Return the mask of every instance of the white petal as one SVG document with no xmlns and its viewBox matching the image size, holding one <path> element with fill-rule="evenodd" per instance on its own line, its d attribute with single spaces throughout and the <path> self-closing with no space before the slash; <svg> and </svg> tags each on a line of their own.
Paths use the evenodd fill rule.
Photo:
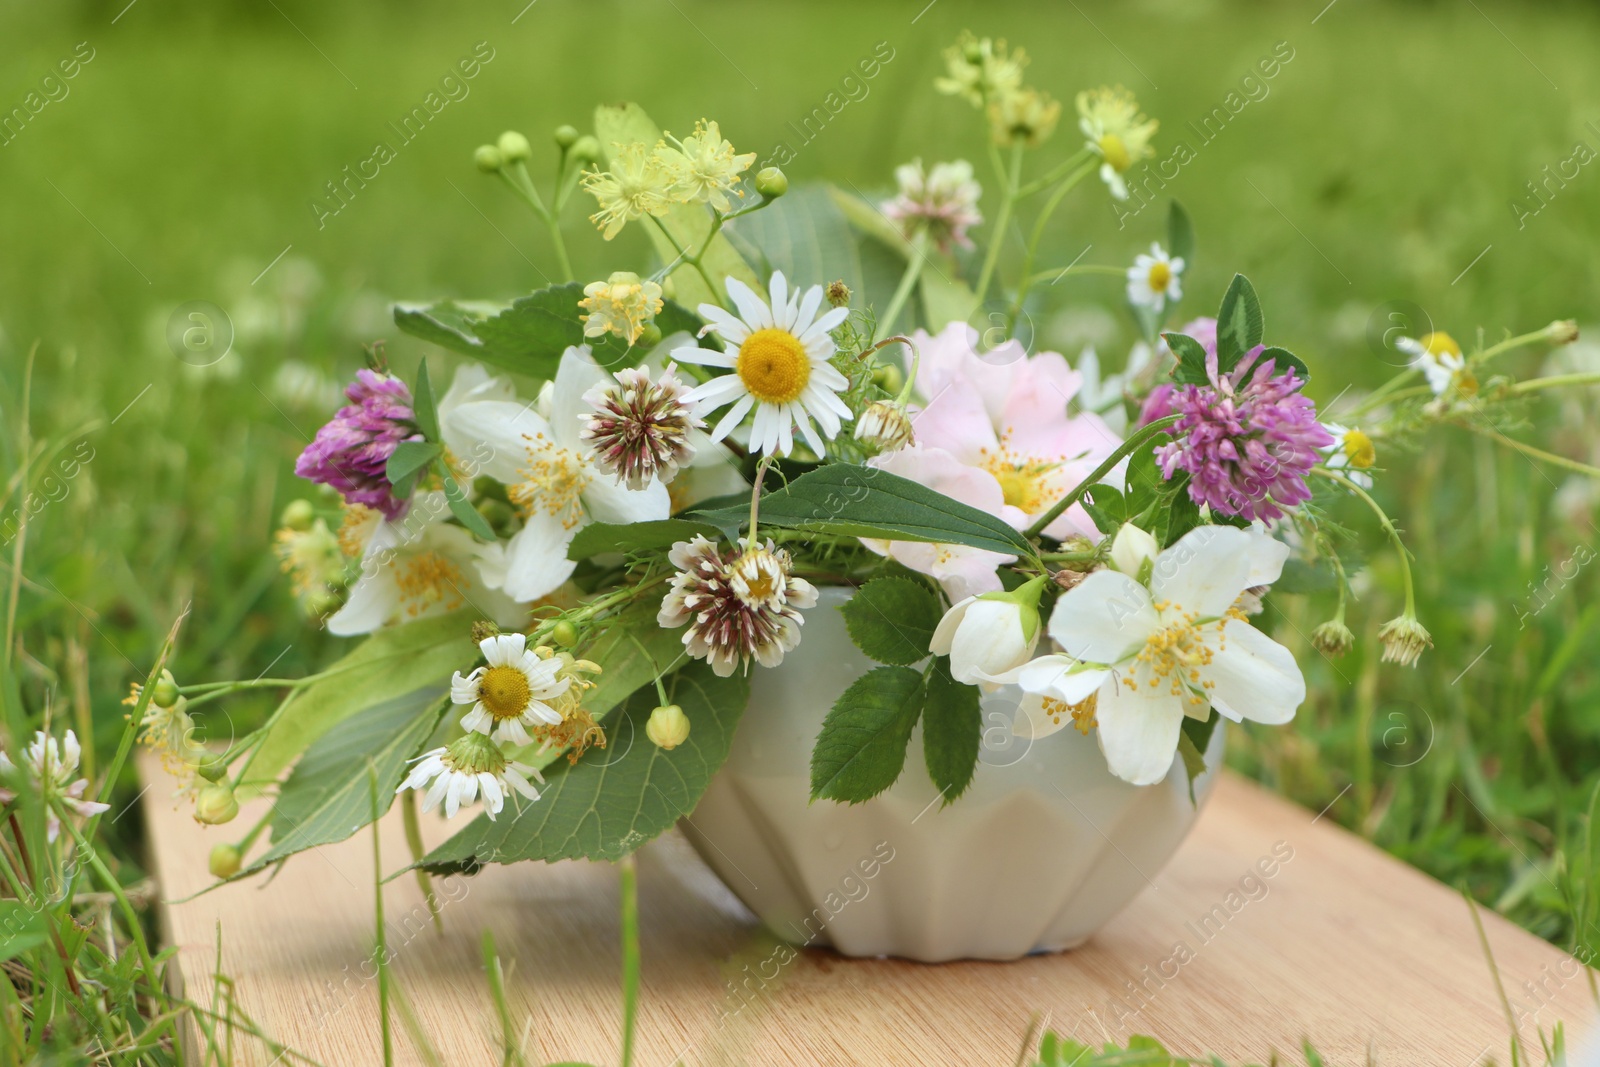
<svg viewBox="0 0 1600 1067">
<path fill-rule="evenodd" d="M 497 723 L 491 735 L 491 739 L 498 743 L 507 743 L 520 746 L 532 745 L 533 740 L 525 728 L 520 718 L 504 719 Z"/>
<path fill-rule="evenodd" d="M 1068 704 L 1076 704 L 1086 699 L 1100 688 L 1110 673 L 1104 669 L 1086 668 L 1070 657 L 1062 655 L 1050 655 L 1036 658 L 1012 673 L 1016 683 L 1028 692 L 1049 695 Z"/>
<path fill-rule="evenodd" d="M 629 523 L 667 518 L 671 511 L 670 495 L 666 487 L 653 478 L 643 489 L 635 490 L 608 477 L 598 477 L 589 482 L 583 493 L 583 501 L 590 517 L 596 521 L 610 523 Z"/>
<path fill-rule="evenodd" d="M 478 703 L 460 719 L 460 725 L 463 730 L 470 733 L 474 732 L 486 734 L 490 734 L 493 724 L 493 716 L 482 703 Z"/>
<path fill-rule="evenodd" d="M 809 348 L 813 344 L 820 342 L 827 338 L 830 332 L 843 322 L 850 312 L 847 307 L 829 309 L 798 337 L 801 343 Z M 827 349 L 830 353 L 833 348 L 831 340 L 827 340 Z"/>
<path fill-rule="evenodd" d="M 1110 570 L 1102 570 L 1091 574 L 1057 601 L 1048 626 L 1050 636 L 1071 656 L 1094 663 L 1109 664 L 1118 662 L 1137 651 L 1160 626 L 1160 620 L 1151 603 L 1150 593 L 1130 577 Z"/>
<path fill-rule="evenodd" d="M 1173 696 L 1166 688 L 1145 686 L 1133 691 L 1113 679 L 1106 682 L 1100 691 L 1096 712 L 1100 745 L 1112 773 L 1135 785 L 1151 785 L 1165 778 L 1173 763 L 1184 717 L 1182 697 Z"/>
<path fill-rule="evenodd" d="M 470 465 L 474 471 L 506 484 L 514 484 L 522 480 L 522 472 L 528 461 L 528 439 L 542 434 L 551 438 L 551 428 L 530 403 L 494 400 L 463 403 L 440 421 L 446 444 L 459 462 Z"/>
<path fill-rule="evenodd" d="M 742 320 L 753 330 L 768 328 L 774 324 L 771 311 L 760 297 L 745 284 L 737 279 L 729 277 L 726 282 L 726 289 L 729 297 L 735 305 Z"/>
<path fill-rule="evenodd" d="M 752 331 L 744 322 L 719 306 L 710 304 L 701 304 L 699 309 L 701 316 L 714 327 L 714 331 L 731 347 L 737 349 Z"/>
<path fill-rule="evenodd" d="M 503 773 L 507 784 L 529 799 L 535 801 L 539 799 L 539 793 L 521 772 L 519 764 L 508 764 Z"/>
<path fill-rule="evenodd" d="M 382 627 L 399 610 L 400 592 L 391 568 L 386 566 L 377 566 L 376 572 L 362 576 L 351 590 L 345 605 L 328 620 L 327 626 L 330 633 L 341 636 L 347 636 L 370 633 Z"/>
<path fill-rule="evenodd" d="M 755 398 L 746 392 L 733 405 L 717 424 L 711 435 L 712 441 L 721 441 L 740 425 L 755 403 Z"/>
<path fill-rule="evenodd" d="M 1256 520 L 1246 532 L 1250 539 L 1250 567 L 1247 580 L 1249 586 L 1271 585 L 1280 579 L 1283 565 L 1291 552 L 1287 544 L 1271 536 L 1264 523 Z M 1341 452 L 1339 458 L 1345 458 Z"/>
<path fill-rule="evenodd" d="M 1306 682 L 1291 652 L 1248 623 L 1230 619 L 1225 626 L 1211 663 L 1202 669 L 1204 679 L 1215 684 L 1209 692 L 1213 705 L 1219 712 L 1236 721 L 1245 718 L 1269 724 L 1281 724 L 1290 721 L 1306 695 Z"/>
<path fill-rule="evenodd" d="M 812 286 L 801 298 L 795 318 L 792 325 L 793 330 L 802 332 L 808 329 L 813 323 L 816 312 L 821 303 L 824 293 L 823 286 Z"/>
<path fill-rule="evenodd" d="M 441 765 L 439 774 L 425 795 L 420 809 L 426 813 L 436 807 L 449 791 L 453 776 L 449 773 L 444 771 Z"/>
<path fill-rule="evenodd" d="M 944 614 L 938 624 L 930 641 L 930 652 L 936 655 L 949 655 L 955 635 L 967 611 L 978 599 L 974 594 L 956 603 Z"/>
<path fill-rule="evenodd" d="M 952 639 L 950 655 L 952 677 L 966 685 L 979 682 L 978 672 L 995 676 L 1018 667 L 1028 660 L 1034 643 L 1025 637 L 1017 604 L 1005 601 L 980 599 L 968 608 Z"/>
<path fill-rule="evenodd" d="M 511 538 L 506 548 L 506 566 L 502 587 L 507 594 L 518 601 L 530 601 L 546 595 L 562 585 L 571 575 L 577 564 L 566 558 L 567 547 L 577 529 L 566 527 L 559 516 L 551 515 L 546 509 L 538 508 L 532 512 L 523 528 Z"/>
<path fill-rule="evenodd" d="M 483 795 L 484 806 L 492 821 L 502 808 L 504 801 L 504 795 L 500 783 L 493 775 L 486 772 L 479 772 L 477 779 Z"/>
<path fill-rule="evenodd" d="M 803 405 L 796 405 L 795 420 L 809 448 L 820 457 L 825 454 L 825 445 L 804 409 Z M 835 430 L 829 437 L 835 436 L 838 430 Z"/>
<path fill-rule="evenodd" d="M 716 367 L 733 367 L 736 362 L 736 353 L 724 352 L 697 347 L 679 347 L 672 352 L 672 357 L 679 362 Z"/>
<path fill-rule="evenodd" d="M 793 321 L 788 304 L 788 289 L 786 281 L 781 271 L 774 271 L 771 277 L 769 286 L 774 325 L 785 330 L 793 330 Z"/>
<path fill-rule="evenodd" d="M 1019 704 L 1018 711 L 1012 722 L 1012 731 L 1014 736 L 1032 739 L 1042 738 L 1058 731 L 1071 722 L 1071 718 L 1053 716 L 1044 712 L 1044 695 L 1026 693 Z"/>
<path fill-rule="evenodd" d="M 551 403 L 553 437 L 558 446 L 572 448 L 578 445 L 582 424 L 580 415 L 590 408 L 583 398 L 590 390 L 611 380 L 611 376 L 595 362 L 588 345 L 567 348 L 561 358 L 553 384 Z"/>
<path fill-rule="evenodd" d="M 1204 618 L 1220 618 L 1249 584 L 1251 538 L 1244 531 L 1233 527 L 1208 525 L 1196 528 L 1161 553 L 1156 562 L 1151 578 L 1150 591 L 1153 598 Z"/>
<path fill-rule="evenodd" d="M 451 701 L 456 704 L 471 704 L 476 702 L 478 698 L 478 682 L 484 669 L 480 667 L 475 669 L 468 675 L 464 676 L 459 672 L 454 673 L 451 685 Z"/>
<path fill-rule="evenodd" d="M 532 700 L 524 715 L 535 718 L 549 725 L 558 725 L 563 721 L 561 716 L 546 704 L 538 700 Z"/>
<path fill-rule="evenodd" d="M 517 665 L 526 652 L 526 636 L 521 633 L 495 635 L 484 639 L 480 643 L 480 649 L 490 667 Z"/>
</svg>

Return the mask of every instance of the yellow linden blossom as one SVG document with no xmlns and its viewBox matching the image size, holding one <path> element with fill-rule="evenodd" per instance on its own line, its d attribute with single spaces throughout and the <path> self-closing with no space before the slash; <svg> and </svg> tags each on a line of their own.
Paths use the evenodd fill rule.
<svg viewBox="0 0 1600 1067">
<path fill-rule="evenodd" d="M 1123 176 L 1135 164 L 1154 155 L 1150 142 L 1160 123 L 1142 114 L 1133 93 L 1118 85 L 1080 92 L 1076 99 L 1080 130 L 1087 139 L 1086 146 L 1104 160 L 1099 174 L 1117 199 L 1128 199 L 1128 191 Z"/>
<path fill-rule="evenodd" d="M 1029 147 L 1037 146 L 1054 132 L 1061 112 L 1061 104 L 1046 93 L 1029 88 L 998 95 L 989 104 L 988 113 L 992 134 L 996 143 L 1005 146 L 1021 143 Z"/>
<path fill-rule="evenodd" d="M 722 138 L 717 122 L 702 119 L 691 134 L 679 141 L 675 139 L 676 149 L 664 148 L 657 150 L 663 165 L 674 179 L 669 194 L 678 201 L 688 203 L 705 202 L 722 213 L 733 209 L 727 194 L 744 195 L 736 188 L 741 173 L 756 161 L 756 153 L 736 154 L 732 145 Z"/>
<path fill-rule="evenodd" d="M 982 108 L 992 99 L 1021 90 L 1023 70 L 1029 60 L 1021 48 L 1009 53 L 1005 41 L 974 37 L 970 32 L 964 30 L 958 42 L 944 51 L 948 74 L 935 80 L 936 89 L 945 94 L 961 96 L 975 107 Z"/>
<path fill-rule="evenodd" d="M 604 239 L 611 240 L 630 221 L 649 215 L 658 217 L 666 214 L 671 205 L 670 193 L 675 177 L 656 149 L 641 142 L 617 146 L 612 171 L 585 173 L 581 186 L 597 199 L 599 210 L 589 219 L 602 229 Z"/>
<path fill-rule="evenodd" d="M 274 549 L 280 560 L 282 571 L 290 575 L 293 592 L 298 596 L 306 596 L 340 583 L 343 577 L 345 562 L 340 538 L 331 531 L 324 520 L 319 516 L 308 530 L 299 531 L 287 526 L 278 530 L 274 537 Z"/>
<path fill-rule="evenodd" d="M 613 272 L 606 281 L 592 282 L 584 288 L 584 298 L 578 303 L 587 313 L 582 316 L 585 337 L 596 337 L 613 332 L 626 339 L 630 346 L 635 344 L 646 326 L 663 307 L 662 287 L 653 281 L 643 280 L 634 272 Z"/>
</svg>

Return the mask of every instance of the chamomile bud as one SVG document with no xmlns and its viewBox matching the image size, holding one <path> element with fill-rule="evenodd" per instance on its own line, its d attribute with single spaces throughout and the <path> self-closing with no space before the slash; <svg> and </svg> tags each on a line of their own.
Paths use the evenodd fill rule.
<svg viewBox="0 0 1600 1067">
<path fill-rule="evenodd" d="M 507 130 L 500 135 L 497 145 L 502 159 L 507 163 L 525 161 L 531 157 L 531 147 L 527 138 L 519 132 Z"/>
<path fill-rule="evenodd" d="M 829 283 L 826 288 L 825 295 L 830 305 L 835 308 L 848 306 L 852 298 L 852 292 L 844 280 L 840 279 Z"/>
<path fill-rule="evenodd" d="M 565 124 L 556 128 L 553 134 L 553 138 L 558 147 L 564 150 L 572 148 L 580 137 L 579 131 L 573 126 Z"/>
<path fill-rule="evenodd" d="M 652 712 L 646 726 L 646 733 L 650 740 L 660 748 L 670 751 L 685 741 L 690 734 L 690 722 L 679 705 L 659 705 Z"/>
<path fill-rule="evenodd" d="M 227 823 L 237 817 L 239 810 L 238 802 L 230 786 L 220 783 L 214 783 L 201 788 L 197 796 L 194 817 L 200 823 L 210 825 L 218 825 Z"/>
<path fill-rule="evenodd" d="M 562 619 L 553 627 L 550 636 L 551 641 L 558 646 L 564 648 L 570 648 L 577 644 L 579 636 L 577 629 L 570 621 Z"/>
<path fill-rule="evenodd" d="M 765 167 L 755 175 L 755 189 L 762 196 L 768 199 L 775 199 L 784 195 L 788 190 L 788 179 L 778 167 Z"/>
<path fill-rule="evenodd" d="M 1546 338 L 1551 344 L 1558 345 L 1571 344 L 1579 339 L 1579 329 L 1575 320 L 1557 320 L 1549 325 L 1546 329 Z"/>
<path fill-rule="evenodd" d="M 891 400 L 878 400 L 867 406 L 856 423 L 854 436 L 857 441 L 876 448 L 880 454 L 894 452 L 914 441 L 913 425 L 903 406 Z"/>
<path fill-rule="evenodd" d="M 1384 648 L 1382 661 L 1398 663 L 1403 666 L 1414 666 L 1422 653 L 1433 644 L 1431 635 L 1413 615 L 1407 613 L 1384 624 L 1379 630 L 1378 637 Z"/>
<path fill-rule="evenodd" d="M 486 144 L 478 147 L 474 154 L 474 161 L 480 171 L 487 173 L 494 173 L 502 169 L 505 161 L 500 149 L 495 145 Z"/>
<path fill-rule="evenodd" d="M 1310 641 L 1316 649 L 1326 655 L 1334 657 L 1342 657 L 1350 651 L 1354 644 L 1354 634 L 1340 617 L 1321 624 L 1314 629 Z"/>
<path fill-rule="evenodd" d="M 208 865 L 210 873 L 215 877 L 221 879 L 229 878 L 240 870 L 242 865 L 242 854 L 236 845 L 224 843 L 215 846 L 209 854 Z"/>
<path fill-rule="evenodd" d="M 282 526 L 297 532 L 304 532 L 310 529 L 315 518 L 314 509 L 310 501 L 303 499 L 296 499 L 288 504 L 283 510 L 280 521 Z"/>
<path fill-rule="evenodd" d="M 500 635 L 501 631 L 498 625 L 492 621 L 486 620 L 480 620 L 473 623 L 471 629 L 471 640 L 475 646 L 480 645 L 483 641 Z"/>
<path fill-rule="evenodd" d="M 583 135 L 576 140 L 570 150 L 573 156 L 581 160 L 596 161 L 600 159 L 601 153 L 599 140 L 591 135 Z"/>
</svg>

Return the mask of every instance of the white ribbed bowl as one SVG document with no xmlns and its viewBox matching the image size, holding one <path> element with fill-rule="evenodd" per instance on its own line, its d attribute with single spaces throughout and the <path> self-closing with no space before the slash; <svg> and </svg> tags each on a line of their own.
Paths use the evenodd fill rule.
<svg viewBox="0 0 1600 1067">
<path fill-rule="evenodd" d="M 682 828 L 698 852 L 731 890 L 779 936 L 797 943 L 828 945 L 850 956 L 895 956 L 930 962 L 964 958 L 1001 960 L 1079 946 L 1132 900 L 1174 853 L 1197 818 L 1179 757 L 1163 783 L 1134 787 L 1110 775 L 1095 739 L 1069 727 L 1037 741 L 1013 736 L 1010 724 L 1021 693 L 1010 686 L 983 698 L 984 743 L 972 785 L 957 801 L 943 809 L 923 763 L 920 726 L 913 735 L 902 775 L 889 791 L 859 806 L 809 800 L 809 756 L 826 713 L 848 685 L 874 666 L 851 642 L 839 610 L 850 591 L 830 588 L 806 615 L 802 644 L 776 669 L 751 668 L 752 698 L 734 738 L 730 757 Z M 1225 731 L 1217 729 L 1207 754 L 1208 767 L 1221 765 Z M 1209 795 L 1213 774 L 1208 770 L 1195 787 L 1200 803 Z"/>
</svg>

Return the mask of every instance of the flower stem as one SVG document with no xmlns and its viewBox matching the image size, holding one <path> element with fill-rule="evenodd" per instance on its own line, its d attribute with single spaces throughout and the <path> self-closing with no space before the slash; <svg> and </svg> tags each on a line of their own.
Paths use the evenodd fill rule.
<svg viewBox="0 0 1600 1067">
<path fill-rule="evenodd" d="M 1551 388 L 1561 388 L 1578 385 L 1600 384 L 1600 373 L 1575 373 L 1525 380 L 1514 384 L 1509 388 L 1510 393 L 1518 395 Z"/>
<path fill-rule="evenodd" d="M 1380 521 L 1380 525 L 1395 547 L 1401 571 L 1405 596 L 1405 617 L 1415 618 L 1415 601 L 1413 580 L 1409 560 L 1409 553 L 1392 521 L 1383 509 L 1364 489 L 1348 478 L 1324 467 L 1312 468 L 1311 473 L 1339 484 L 1360 498 L 1374 513 Z M 1341 611 L 1343 593 L 1341 589 Z"/>
<path fill-rule="evenodd" d="M 1036 538 L 1069 507 L 1080 499 L 1087 490 L 1112 470 L 1120 461 L 1169 428 L 1184 416 L 1172 415 L 1147 424 L 1115 449 L 1100 465 L 1035 521 L 1024 533 L 1029 538 Z"/>
<path fill-rule="evenodd" d="M 1013 149 L 1010 169 L 1006 177 L 999 211 L 975 292 L 975 304 L 981 307 L 995 272 L 1000 251 L 1003 245 L 1018 191 L 1022 161 L 1023 146 L 1019 143 Z"/>
<path fill-rule="evenodd" d="M 1494 430 L 1474 425 L 1463 424 L 1465 428 L 1531 457 L 1553 465 L 1592 477 L 1600 477 L 1600 468 L 1556 454 L 1516 440 Z"/>
<path fill-rule="evenodd" d="M 631 1067 L 633 1055 L 635 1024 L 640 981 L 639 925 L 637 897 L 637 874 L 635 857 L 631 853 L 619 860 L 623 964 L 622 971 L 623 999 L 623 1028 L 620 1067 Z"/>
<path fill-rule="evenodd" d="M 666 238 L 677 254 L 680 260 L 694 267 L 715 299 L 723 299 L 717 287 L 699 260 L 699 256 L 690 256 L 676 238 L 660 219 L 652 215 L 648 217 Z M 712 232 L 708 236 L 698 255 L 702 256 L 719 224 L 714 220 L 712 226 Z"/>
<path fill-rule="evenodd" d="M 1030 275 L 1039 244 L 1048 221 L 1063 199 L 1085 176 L 1093 171 L 1096 164 L 1091 160 L 1072 173 L 1056 187 L 1037 216 L 1025 253 L 1021 274 L 1021 278 L 1008 320 L 1008 334 L 1014 328 L 1033 280 Z"/>
<path fill-rule="evenodd" d="M 549 231 L 564 280 L 570 282 L 575 278 L 559 226 L 559 219 L 556 213 L 546 208 L 523 163 L 519 161 L 508 168 L 502 168 L 499 172 L 509 187 L 521 197 L 541 220 Z"/>
<path fill-rule="evenodd" d="M 910 258 L 897 288 L 881 321 L 881 325 L 884 330 L 893 332 L 897 319 L 922 272 L 927 256 L 927 238 L 926 229 L 918 232 L 911 243 Z"/>
</svg>

